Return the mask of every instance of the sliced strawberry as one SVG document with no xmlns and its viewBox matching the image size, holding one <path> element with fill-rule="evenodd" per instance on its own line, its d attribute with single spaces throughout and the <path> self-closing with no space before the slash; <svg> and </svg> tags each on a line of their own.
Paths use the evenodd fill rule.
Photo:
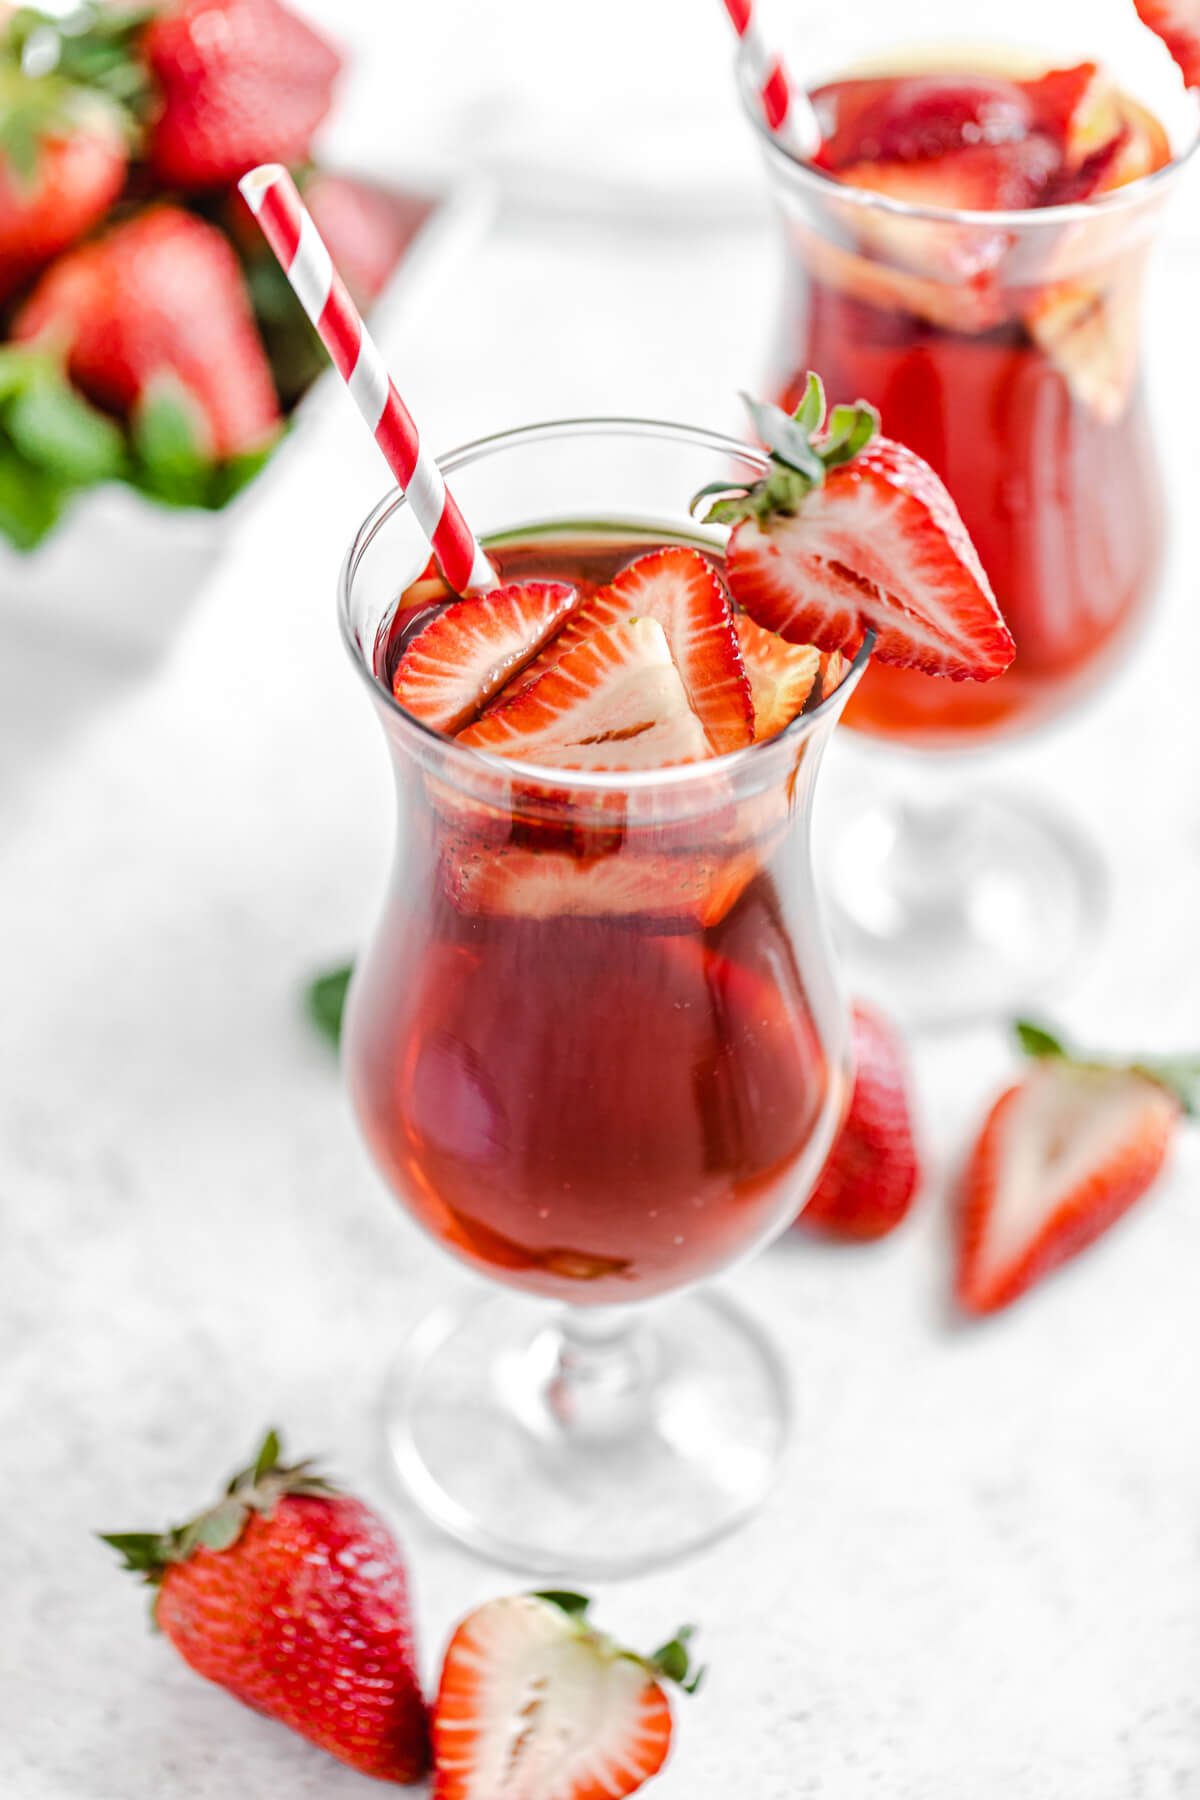
<svg viewBox="0 0 1200 1800">
<path fill-rule="evenodd" d="M 987 680 L 1001 673 L 1012 660 L 1014 646 L 974 547 L 947 491 L 930 467 L 904 446 L 880 437 L 850 462 L 829 471 L 822 486 L 811 489 L 794 513 L 742 520 L 733 531 L 727 551 L 727 576 L 736 601 L 760 624 L 790 640 L 854 654 L 868 629 L 875 630 L 878 660 L 956 679 Z"/>
<path fill-rule="evenodd" d="M 918 207 L 952 211 L 1019 211 L 1036 205 L 1044 187 L 1061 162 L 1061 151 L 1046 135 L 1035 134 L 1012 144 L 975 144 L 921 161 L 879 160 L 849 163 L 837 171 L 839 181 Z"/>
<path fill-rule="evenodd" d="M 1060 144 L 1067 167 L 1075 169 L 1120 132 L 1122 122 L 1118 104 L 1119 93 L 1108 74 L 1092 61 L 1066 68 L 1050 70 L 1043 76 L 1020 83 L 1031 105 L 1035 128 Z"/>
<path fill-rule="evenodd" d="M 1141 267 L 1134 264 L 1114 285 L 1102 290 L 1082 282 L 1054 283 L 1039 292 L 1024 320 L 1033 338 L 1064 376 L 1075 398 L 1102 420 L 1112 423 L 1123 416 L 1133 392 L 1140 364 L 1141 326 Z"/>
<path fill-rule="evenodd" d="M 627 918 L 636 921 L 675 921 L 711 926 L 724 917 L 762 867 L 760 854 L 748 851 L 727 855 L 699 850 L 675 855 L 622 850 L 614 854 L 583 858 L 566 850 L 524 848 L 519 845 L 486 846 L 465 841 L 447 847 L 445 863 L 447 889 L 456 908 L 463 913 L 543 919 L 560 917 Z"/>
<path fill-rule="evenodd" d="M 671 1708 L 662 1681 L 687 1677 L 686 1632 L 650 1659 L 636 1657 L 590 1627 L 585 1618 L 587 1602 L 578 1596 L 529 1594 L 492 1600 L 469 1615 L 457 1629 L 447 1649 L 434 1710 L 435 1800 L 590 1800 L 621 1800 L 659 1772 L 667 1756 L 672 1736 Z"/>
<path fill-rule="evenodd" d="M 1038 1059 L 1032 1071 L 994 1103 L 972 1152 L 962 1183 L 956 1291 L 964 1309 L 979 1314 L 998 1310 L 1095 1240 L 1149 1189 L 1164 1163 L 1182 1108 L 1195 1106 L 1200 1064 L 1185 1058 L 1121 1067 L 1075 1060 L 1040 1026 L 1018 1026 L 1023 1046 Z"/>
<path fill-rule="evenodd" d="M 977 145 L 1010 145 L 1025 139 L 1031 128 L 1034 111 L 1022 84 L 1002 77 L 966 76 L 943 73 L 853 80 L 831 84 L 813 92 L 819 118 L 829 126 L 816 161 L 826 169 L 839 170 L 852 163 L 926 160 Z"/>
<path fill-rule="evenodd" d="M 852 1014 L 852 1043 L 855 1072 L 854 1085 L 845 1122 L 798 1223 L 830 1236 L 856 1240 L 875 1239 L 889 1233 L 907 1215 L 920 1182 L 921 1171 L 914 1140 L 904 1048 L 894 1028 L 876 1012 L 856 1002 Z"/>
<path fill-rule="evenodd" d="M 1160 37 L 1181 69 L 1186 85 L 1193 88 L 1200 87 L 1200 0 L 1134 0 L 1134 4 L 1143 22 Z"/>
<path fill-rule="evenodd" d="M 579 598 L 574 588 L 562 583 L 533 582 L 500 587 L 484 595 L 458 600 L 428 623 L 407 646 L 394 672 L 393 693 L 398 702 L 429 726 L 452 735 L 477 715 L 483 705 L 520 669 L 534 657 L 577 608 Z"/>
<path fill-rule="evenodd" d="M 820 653 L 819 677 L 814 689 L 817 704 L 823 702 L 841 683 L 848 672 L 851 665 L 850 661 L 838 651 Z"/>
<path fill-rule="evenodd" d="M 694 550 L 673 545 L 637 559 L 582 606 L 570 626 L 529 671 L 523 686 L 546 671 L 597 628 L 611 626 L 633 617 L 654 619 L 663 627 L 689 703 L 703 727 L 711 753 L 720 754 L 741 748 L 752 742 L 753 712 L 750 689 L 733 625 L 733 617 L 725 590 L 710 564 Z"/>
<path fill-rule="evenodd" d="M 743 612 L 735 616 L 734 624 L 751 689 L 754 711 L 754 740 L 759 741 L 775 736 L 803 709 L 819 673 L 820 654 L 812 645 L 792 645 L 772 631 L 766 631 Z"/>
<path fill-rule="evenodd" d="M 627 618 L 622 622 L 592 630 L 528 688 L 460 733 L 458 741 L 483 751 L 553 767 L 600 770 L 651 768 L 697 760 L 709 754 L 704 730 L 690 706 L 663 628 L 654 618 Z"/>
</svg>

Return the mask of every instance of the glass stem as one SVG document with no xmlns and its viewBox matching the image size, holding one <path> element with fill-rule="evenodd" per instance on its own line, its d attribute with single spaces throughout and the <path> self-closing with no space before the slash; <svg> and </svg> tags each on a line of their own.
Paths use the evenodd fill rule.
<svg viewBox="0 0 1200 1800">
<path fill-rule="evenodd" d="M 633 1434 L 649 1419 L 657 1371 L 656 1344 L 642 1308 L 564 1306 L 551 1326 L 539 1334 L 534 1346 L 542 1406 L 549 1429 L 578 1443 L 604 1443 Z"/>
</svg>

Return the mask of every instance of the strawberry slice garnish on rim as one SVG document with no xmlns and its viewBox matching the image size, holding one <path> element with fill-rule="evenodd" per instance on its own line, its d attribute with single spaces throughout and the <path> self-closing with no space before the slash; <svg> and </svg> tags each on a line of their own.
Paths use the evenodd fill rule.
<svg viewBox="0 0 1200 1800">
<path fill-rule="evenodd" d="M 674 1682 L 693 1693 L 700 1677 L 689 1678 L 686 1628 L 651 1657 L 637 1657 L 589 1625 L 584 1596 L 555 1592 L 505 1597 L 488 1602 L 469 1615 L 457 1629 L 447 1650 L 434 1709 L 435 1800 L 498 1800 L 504 1795 L 554 1800 L 623 1800 L 659 1772 L 668 1754 L 672 1732 L 671 1706 L 663 1683 Z"/>
<path fill-rule="evenodd" d="M 952 499 L 932 469 L 907 447 L 877 435 L 878 415 L 866 404 L 834 407 L 826 426 L 824 393 L 819 378 L 810 374 L 804 399 L 792 419 L 776 407 L 748 401 L 759 434 L 772 454 L 767 475 L 747 489 L 714 482 L 703 494 L 722 493 L 706 519 L 733 525 L 726 553 L 727 576 L 734 599 L 757 623 L 791 641 L 853 656 L 871 630 L 878 660 L 957 680 L 994 678 L 1009 665 L 1016 650 L 979 559 Z"/>
<path fill-rule="evenodd" d="M 495 694 L 542 649 L 580 602 L 575 589 L 563 583 L 530 582 L 499 587 L 484 595 L 456 601 L 424 627 L 405 649 L 394 674 L 393 693 L 398 702 L 423 722 L 448 734 L 466 725 Z"/>
<path fill-rule="evenodd" d="M 1195 88 L 1200 87 L 1200 0 L 1133 0 L 1141 20 L 1161 38 L 1182 72 L 1187 86 Z"/>
<path fill-rule="evenodd" d="M 478 750 L 553 767 L 596 770 L 628 770 L 659 767 L 702 759 L 709 753 L 704 730 L 690 706 L 662 626 L 652 618 L 625 618 L 622 622 L 590 631 L 531 685 L 460 733 L 457 741 Z"/>
<path fill-rule="evenodd" d="M 961 1307 L 979 1315 L 1007 1306 L 1040 1279 L 1085 1248 L 1120 1218 L 1153 1184 L 1163 1165 L 1182 1111 L 1194 1111 L 1200 1092 L 1200 1059 L 1182 1057 L 1122 1065 L 1075 1058 L 1043 1027 L 1021 1022 L 1016 1028 L 1023 1048 L 1035 1059 L 1034 1069 L 995 1102 L 971 1154 L 962 1182 L 956 1290 Z"/>
</svg>

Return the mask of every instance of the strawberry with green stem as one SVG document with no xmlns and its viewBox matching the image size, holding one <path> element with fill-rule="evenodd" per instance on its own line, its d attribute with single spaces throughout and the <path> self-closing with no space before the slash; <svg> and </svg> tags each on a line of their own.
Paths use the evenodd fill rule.
<svg viewBox="0 0 1200 1800">
<path fill-rule="evenodd" d="M 956 1293 L 962 1309 L 977 1315 L 1002 1309 L 1102 1235 L 1150 1189 L 1163 1167 L 1181 1115 L 1194 1113 L 1200 1103 L 1200 1058 L 1182 1056 L 1124 1062 L 1086 1058 L 1069 1052 L 1058 1038 L 1042 1026 L 1021 1021 L 1016 1028 L 1021 1047 L 1033 1060 L 1032 1070 L 993 1103 L 962 1177 L 958 1230 Z"/>
<path fill-rule="evenodd" d="M 207 222 L 175 206 L 161 204 L 116 225 L 99 238 L 63 255 L 41 278 L 13 321 L 13 340 L 36 345 L 59 358 L 77 388 L 100 407 L 130 423 L 135 449 L 172 439 L 180 466 L 209 466 L 261 451 L 274 441 L 281 424 L 274 388 L 235 254 L 223 234 Z"/>
<path fill-rule="evenodd" d="M 0 61 L 0 302 L 15 293 L 36 271 L 79 240 L 103 218 L 123 188 L 128 160 L 128 121 L 119 108 L 103 97 L 51 74 L 35 77 Z"/>
<path fill-rule="evenodd" d="M 879 415 L 864 402 L 834 407 L 827 420 L 821 380 L 810 373 L 802 402 L 792 418 L 776 407 L 746 400 L 759 435 L 771 454 L 770 469 L 754 484 L 710 483 L 692 504 L 719 494 L 705 520 L 733 526 L 726 550 L 726 573 L 733 598 L 758 624 L 790 640 L 853 656 L 871 631 L 878 660 L 954 679 L 989 680 L 1007 668 L 1016 650 L 973 545 L 948 492 L 930 467 L 908 447 L 878 435 Z"/>
<path fill-rule="evenodd" d="M 416 1668 L 406 1572 L 399 1548 L 384 1522 L 361 1501 L 341 1492 L 306 1462 L 283 1464 L 279 1439 L 269 1432 L 253 1464 L 233 1475 L 222 1497 L 187 1524 L 161 1533 L 102 1533 L 129 1569 L 155 1588 L 153 1619 L 195 1671 L 365 1774 L 401 1783 L 419 1781 L 429 1765 L 428 1718 Z"/>
</svg>

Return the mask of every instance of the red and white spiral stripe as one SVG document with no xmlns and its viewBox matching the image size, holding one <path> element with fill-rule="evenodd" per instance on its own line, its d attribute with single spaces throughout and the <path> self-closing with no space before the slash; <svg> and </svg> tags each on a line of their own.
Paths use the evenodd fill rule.
<svg viewBox="0 0 1200 1800">
<path fill-rule="evenodd" d="M 725 0 L 726 9 L 740 40 L 769 131 L 795 154 L 808 157 L 819 147 L 820 135 L 807 95 L 792 87 L 782 59 L 764 41 L 754 9 L 754 0 Z"/>
<path fill-rule="evenodd" d="M 435 461 L 422 446 L 415 423 L 404 404 L 286 168 L 267 163 L 246 174 L 239 183 L 240 191 L 389 464 L 434 552 L 446 580 L 456 593 L 485 592 L 498 584 L 496 574 L 446 486 Z"/>
</svg>

